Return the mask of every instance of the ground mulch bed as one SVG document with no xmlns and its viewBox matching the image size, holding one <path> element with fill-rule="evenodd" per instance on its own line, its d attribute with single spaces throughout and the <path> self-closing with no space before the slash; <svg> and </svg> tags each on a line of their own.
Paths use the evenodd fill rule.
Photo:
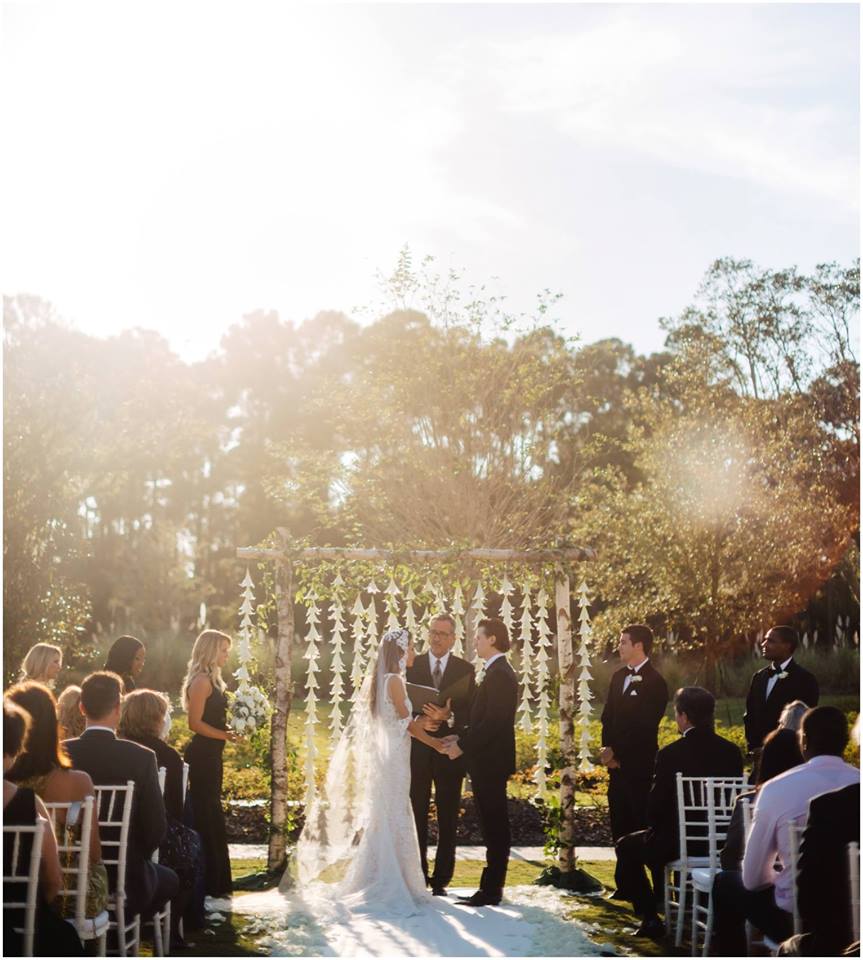
<svg viewBox="0 0 863 960">
<path fill-rule="evenodd" d="M 232 843 L 266 843 L 268 838 L 268 805 L 240 806 L 229 803 L 226 820 L 228 841 Z M 509 798 L 508 806 L 513 842 L 520 846 L 542 846 L 546 841 L 541 810 L 527 800 Z M 576 807 L 576 846 L 603 846 L 612 844 L 607 812 L 603 807 Z M 457 842 L 462 845 L 482 845 L 482 837 L 473 797 L 466 794 L 462 799 L 457 830 Z M 433 845 L 438 841 L 434 805 L 432 801 L 429 828 L 429 843 Z M 300 815 L 290 835 L 295 840 L 302 828 L 302 815 Z"/>
</svg>

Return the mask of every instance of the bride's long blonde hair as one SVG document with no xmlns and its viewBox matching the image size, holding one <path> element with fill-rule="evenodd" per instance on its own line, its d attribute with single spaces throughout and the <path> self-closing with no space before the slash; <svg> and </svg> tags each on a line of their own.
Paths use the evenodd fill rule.
<svg viewBox="0 0 863 960">
<path fill-rule="evenodd" d="M 232 643 L 231 636 L 221 631 L 210 629 L 205 629 L 196 638 L 181 689 L 183 708 L 188 711 L 188 689 L 193 679 L 202 674 L 207 676 L 214 688 L 224 692 L 225 684 L 221 674 L 221 669 L 216 662 L 218 658 L 222 642 L 227 639 L 230 648 Z"/>
</svg>

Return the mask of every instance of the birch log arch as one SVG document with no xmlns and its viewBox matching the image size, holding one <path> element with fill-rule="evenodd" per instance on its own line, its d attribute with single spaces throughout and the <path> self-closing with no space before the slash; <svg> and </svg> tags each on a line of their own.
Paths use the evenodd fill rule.
<svg viewBox="0 0 863 960">
<path fill-rule="evenodd" d="M 473 659 L 473 627 L 487 613 L 488 593 L 501 597 L 499 615 L 522 648 L 520 657 L 512 656 L 522 687 L 517 724 L 538 734 L 535 781 L 539 797 L 545 790 L 551 679 L 549 650 L 555 649 L 559 678 L 559 726 L 561 758 L 559 871 L 565 876 L 575 871 L 575 770 L 590 771 L 589 726 L 591 715 L 589 590 L 582 576 L 574 594 L 570 573 L 577 565 L 596 558 L 593 549 L 573 548 L 524 551 L 486 548 L 447 551 L 423 549 L 400 550 L 301 546 L 293 544 L 286 529 L 277 529 L 278 547 L 238 547 L 238 559 L 273 564 L 277 633 L 274 670 L 275 685 L 271 723 L 271 812 L 267 869 L 282 870 L 286 862 L 287 782 L 287 731 L 293 685 L 291 663 L 296 636 L 294 603 L 299 581 L 297 571 L 335 563 L 337 570 L 324 591 L 319 582 L 302 592 L 307 624 L 303 657 L 306 663 L 306 803 L 315 791 L 319 653 L 326 642 L 331 650 L 331 666 L 329 738 L 336 738 L 341 727 L 340 706 L 361 681 L 380 633 L 396 624 L 407 627 L 417 642 L 432 615 L 445 609 L 457 618 L 457 644 L 463 655 Z M 392 573 L 394 565 L 408 563 L 424 571 L 425 582 L 418 588 L 412 583 L 402 590 Z M 353 565 L 378 568 L 378 576 L 358 585 L 345 575 Z M 578 671 L 572 633 L 572 603 L 578 607 Z M 548 621 L 552 582 L 556 644 Z M 345 661 L 345 636 L 351 638 L 350 667 Z M 321 616 L 326 613 L 330 627 L 322 630 Z M 513 584 L 509 572 L 517 567 L 520 572 Z"/>
</svg>

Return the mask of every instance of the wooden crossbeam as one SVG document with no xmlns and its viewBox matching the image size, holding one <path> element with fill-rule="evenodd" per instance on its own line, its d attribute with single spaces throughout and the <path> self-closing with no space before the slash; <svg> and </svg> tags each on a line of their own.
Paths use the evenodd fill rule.
<svg viewBox="0 0 863 960">
<path fill-rule="evenodd" d="M 385 549 L 334 547 L 307 547 L 288 551 L 278 548 L 239 547 L 236 551 L 237 558 L 245 560 L 333 560 L 386 561 L 408 559 L 429 561 L 442 560 L 466 560 L 531 563 L 541 564 L 553 562 L 582 562 L 594 560 L 597 556 L 592 548 L 576 548 L 523 551 L 506 549 L 478 548 L 461 551 L 452 551 L 419 549 L 398 551 Z"/>
</svg>

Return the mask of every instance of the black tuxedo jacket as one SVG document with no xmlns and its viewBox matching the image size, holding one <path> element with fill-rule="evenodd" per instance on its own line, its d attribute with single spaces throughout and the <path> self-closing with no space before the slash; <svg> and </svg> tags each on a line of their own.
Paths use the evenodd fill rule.
<svg viewBox="0 0 863 960">
<path fill-rule="evenodd" d="M 473 780 L 481 779 L 490 780 L 510 777 L 515 771 L 515 719 L 518 700 L 518 682 L 514 671 L 505 657 L 500 657 L 486 669 L 484 680 L 478 685 L 466 735 L 460 739 L 459 744 L 465 756 L 467 769 Z"/>
<path fill-rule="evenodd" d="M 677 858 L 679 849 L 676 775 L 679 771 L 686 777 L 742 777 L 743 766 L 740 749 L 734 744 L 716 734 L 712 729 L 692 728 L 689 732 L 657 753 L 653 781 L 647 803 L 648 844 L 651 851 L 651 860 L 666 862 Z M 694 851 L 696 855 L 707 855 L 706 844 L 704 851 Z"/>
<path fill-rule="evenodd" d="M 454 699 L 452 703 L 453 719 L 453 726 L 443 723 L 438 731 L 428 734 L 433 737 L 441 737 L 453 734 L 462 736 L 468 724 L 476 692 L 475 673 L 474 666 L 467 661 L 450 653 L 442 678 L 440 690 L 444 694 L 447 688 L 465 677 L 468 677 L 468 689 L 464 696 Z M 416 657 L 413 665 L 407 669 L 406 678 L 408 682 L 426 686 L 434 686 L 431 670 L 430 654 L 426 652 Z M 428 746 L 413 738 L 412 749 L 421 748 L 425 750 L 432 750 Z"/>
<path fill-rule="evenodd" d="M 807 825 L 801 839 L 797 879 L 798 906 L 804 934 L 810 935 L 811 941 L 804 951 L 807 956 L 839 956 L 852 941 L 850 917 L 850 894 L 847 843 L 860 841 L 860 787 L 859 782 L 815 797 L 810 801 Z"/>
<path fill-rule="evenodd" d="M 783 708 L 789 703 L 795 700 L 801 700 L 810 707 L 817 707 L 819 696 L 818 682 L 815 676 L 800 666 L 792 659 L 786 668 L 788 675 L 785 679 L 777 679 L 768 699 L 766 695 L 767 686 L 770 675 L 770 665 L 753 674 L 746 700 L 746 711 L 744 715 L 744 723 L 748 749 L 753 750 L 761 747 L 765 736 L 776 728 Z"/>
<path fill-rule="evenodd" d="M 109 730 L 88 730 L 77 739 L 65 740 L 64 744 L 75 768 L 87 772 L 96 786 L 124 785 L 128 779 L 135 782 L 127 855 L 126 888 L 128 906 L 127 915 L 137 912 L 151 900 L 156 884 L 155 868 L 149 858 L 165 837 L 167 825 L 165 807 L 159 786 L 156 756 L 153 751 L 134 742 L 117 738 Z"/>
<path fill-rule="evenodd" d="M 658 726 L 668 703 L 668 688 L 664 679 L 649 661 L 639 670 L 640 682 L 631 683 L 624 694 L 623 687 L 628 672 L 625 667 L 615 672 L 612 677 L 601 718 L 602 726 L 602 745 L 611 747 L 623 771 L 650 778 L 658 748 Z"/>
</svg>

